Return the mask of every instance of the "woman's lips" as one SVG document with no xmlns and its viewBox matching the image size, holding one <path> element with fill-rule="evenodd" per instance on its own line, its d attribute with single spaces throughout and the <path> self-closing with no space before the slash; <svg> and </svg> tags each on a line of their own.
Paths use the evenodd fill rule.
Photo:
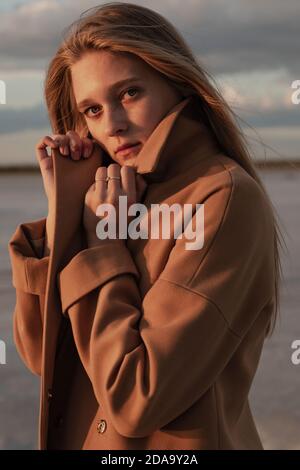
<svg viewBox="0 0 300 470">
<path fill-rule="evenodd" d="M 119 150 L 117 153 L 118 156 L 127 156 L 125 155 L 129 154 L 133 152 L 136 152 L 139 148 L 141 144 L 139 143 L 138 143 L 134 145 L 126 148 L 122 150 Z"/>
</svg>

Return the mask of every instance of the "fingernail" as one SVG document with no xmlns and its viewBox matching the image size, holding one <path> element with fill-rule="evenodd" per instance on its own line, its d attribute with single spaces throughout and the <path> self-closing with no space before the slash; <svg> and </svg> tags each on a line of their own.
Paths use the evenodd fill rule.
<svg viewBox="0 0 300 470">
<path fill-rule="evenodd" d="M 75 141 L 74 140 L 70 140 L 70 146 L 72 151 L 76 152 L 77 148 L 77 145 Z"/>
<path fill-rule="evenodd" d="M 83 154 L 84 158 L 88 158 L 90 155 L 89 149 L 87 148 L 85 148 Z"/>
</svg>

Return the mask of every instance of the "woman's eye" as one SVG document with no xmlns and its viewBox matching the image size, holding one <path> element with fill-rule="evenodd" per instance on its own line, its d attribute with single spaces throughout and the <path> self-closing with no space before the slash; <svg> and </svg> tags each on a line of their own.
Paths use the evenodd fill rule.
<svg viewBox="0 0 300 470">
<path fill-rule="evenodd" d="M 95 111 L 96 109 L 96 113 L 92 112 L 91 117 L 95 116 L 98 112 L 99 111 L 99 107 L 97 106 L 93 106 L 88 108 L 84 111 L 84 115 L 85 114 L 89 116 L 89 114 L 87 114 L 91 111 Z"/>
<path fill-rule="evenodd" d="M 93 106 L 88 108 L 84 111 L 85 116 L 86 115 L 92 118 L 92 117 L 96 117 L 99 113 L 99 106 Z M 127 92 L 128 93 L 130 97 L 134 97 L 138 91 L 138 89 L 136 88 L 131 88 L 127 90 L 123 93 L 124 96 Z M 134 92 L 134 94 L 133 95 L 130 93 Z"/>
<path fill-rule="evenodd" d="M 129 93 L 133 91 L 136 93 L 138 91 L 137 88 L 131 88 L 127 90 L 127 92 L 126 90 L 124 94 Z M 131 94 L 130 96 L 132 96 Z"/>
</svg>

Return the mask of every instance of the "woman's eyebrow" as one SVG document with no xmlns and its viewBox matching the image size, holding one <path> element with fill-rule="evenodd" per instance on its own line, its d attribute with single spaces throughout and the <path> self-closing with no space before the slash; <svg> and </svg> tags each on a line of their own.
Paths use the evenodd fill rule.
<svg viewBox="0 0 300 470">
<path fill-rule="evenodd" d="M 114 83 L 113 85 L 108 88 L 108 91 L 112 91 L 122 86 L 123 85 L 134 82 L 140 81 L 142 80 L 138 77 L 130 77 L 126 79 L 124 79 Z M 95 100 L 87 98 L 81 101 L 77 104 L 77 108 L 80 109 L 94 101 Z"/>
</svg>

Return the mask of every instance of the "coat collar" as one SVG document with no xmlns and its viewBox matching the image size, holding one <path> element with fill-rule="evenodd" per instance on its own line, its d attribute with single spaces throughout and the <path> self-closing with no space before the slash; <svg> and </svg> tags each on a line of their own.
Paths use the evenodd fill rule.
<svg viewBox="0 0 300 470">
<path fill-rule="evenodd" d="M 168 179 L 185 170 L 196 163 L 200 160 L 221 151 L 216 141 L 203 120 L 200 106 L 197 96 L 192 95 L 176 104 L 159 123 L 154 130 L 135 159 L 134 165 L 136 172 L 141 174 L 147 182 L 158 182 Z M 105 154 L 104 161 L 107 166 L 115 161 Z"/>
<path fill-rule="evenodd" d="M 177 103 L 159 123 L 150 136 L 137 156 L 135 163 L 136 171 L 141 174 L 148 184 L 164 181 L 189 170 L 201 160 L 221 152 L 211 132 L 201 119 L 201 110 L 196 98 L 192 96 Z M 61 266 L 68 262 L 82 246 L 83 235 L 82 228 L 82 213 L 84 206 L 85 194 L 94 181 L 97 168 L 103 165 L 107 166 L 115 161 L 97 144 L 90 158 L 77 161 L 61 156 L 56 148 L 52 150 L 54 171 L 56 216 L 53 229 L 56 249 L 55 258 Z"/>
</svg>

